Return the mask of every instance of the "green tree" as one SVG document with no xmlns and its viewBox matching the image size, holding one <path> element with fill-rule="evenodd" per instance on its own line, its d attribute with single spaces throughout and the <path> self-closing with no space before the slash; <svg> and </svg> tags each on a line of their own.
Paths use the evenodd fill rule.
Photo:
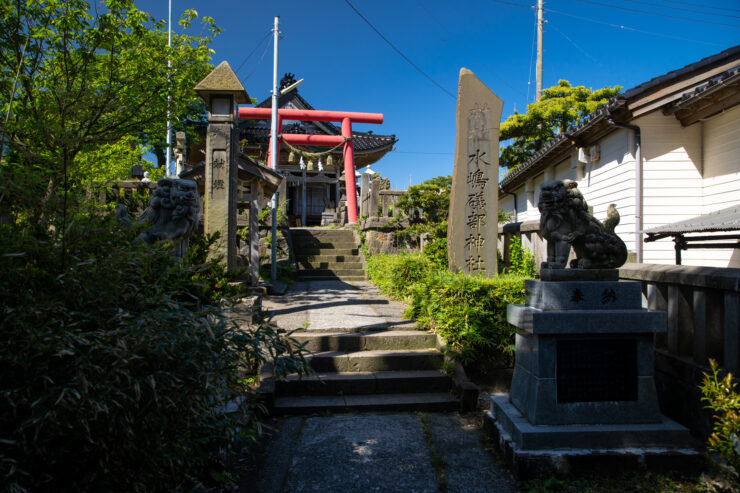
<svg viewBox="0 0 740 493">
<path fill-rule="evenodd" d="M 429 222 L 436 223 L 446 220 L 448 215 L 452 182 L 452 176 L 440 176 L 425 181 L 418 185 L 410 186 L 406 195 L 398 202 L 397 207 L 403 210 L 409 211 L 415 208 L 421 209 Z"/>
<path fill-rule="evenodd" d="M 512 170 L 522 164 L 543 148 L 546 143 L 558 134 L 566 132 L 568 128 L 576 124 L 621 91 L 621 86 L 607 87 L 596 90 L 582 86 L 573 86 L 566 80 L 559 80 L 558 85 L 544 90 L 539 101 L 528 105 L 525 114 L 515 113 L 510 115 L 500 128 L 500 141 L 513 140 L 508 145 L 502 148 L 499 165 Z"/>
<path fill-rule="evenodd" d="M 132 0 L 107 0 L 102 4 L 90 4 L 81 0 L 33 0 L 13 2 L 3 0 L 0 4 L 0 16 L 4 28 L 0 30 L 0 107 L 4 123 L 1 130 L 3 153 L 2 176 L 4 181 L 33 188 L 29 196 L 41 206 L 56 196 L 60 189 L 67 191 L 82 183 L 90 177 L 80 170 L 83 155 L 98 152 L 106 146 L 114 145 L 131 136 L 141 145 L 158 144 L 165 132 L 168 105 L 177 125 L 179 116 L 191 114 L 197 106 L 197 96 L 191 88 L 210 71 L 211 41 L 220 30 L 209 16 L 202 19 L 207 31 L 207 36 L 192 36 L 185 33 L 198 14 L 193 10 L 186 11 L 180 20 L 181 32 L 173 34 L 172 49 L 167 48 L 166 24 L 137 9 Z"/>
</svg>

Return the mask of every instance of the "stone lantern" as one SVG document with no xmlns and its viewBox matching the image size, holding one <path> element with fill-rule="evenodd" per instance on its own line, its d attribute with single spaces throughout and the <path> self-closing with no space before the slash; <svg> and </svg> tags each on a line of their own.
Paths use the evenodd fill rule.
<svg viewBox="0 0 740 493">
<path fill-rule="evenodd" d="M 209 111 L 205 163 L 204 228 L 206 234 L 220 233 L 220 238 L 211 254 L 215 257 L 223 256 L 229 269 L 236 269 L 236 237 L 237 191 L 238 183 L 236 157 L 237 150 L 236 105 L 240 103 L 249 103 L 250 99 L 238 78 L 227 62 L 223 61 L 193 89 L 206 102 Z"/>
</svg>

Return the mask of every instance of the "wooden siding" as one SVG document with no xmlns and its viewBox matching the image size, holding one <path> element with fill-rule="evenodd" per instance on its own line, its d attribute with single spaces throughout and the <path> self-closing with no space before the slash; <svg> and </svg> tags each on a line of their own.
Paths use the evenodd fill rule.
<svg viewBox="0 0 740 493">
<path fill-rule="evenodd" d="M 654 112 L 633 121 L 641 128 L 643 148 L 643 225 L 644 229 L 671 223 L 699 215 L 702 210 L 701 148 L 701 130 L 699 125 L 685 128 L 672 116 L 666 116 L 659 112 Z M 675 262 L 674 244 L 669 238 L 657 242 L 645 243 L 643 247 L 643 262 L 648 263 L 671 264 Z M 693 265 L 701 256 L 695 251 L 685 252 L 684 258 L 686 264 Z"/>
<path fill-rule="evenodd" d="M 740 105 L 733 108 L 702 123 L 704 140 L 704 192 L 703 213 L 707 213 L 735 205 L 740 203 Z"/>
</svg>

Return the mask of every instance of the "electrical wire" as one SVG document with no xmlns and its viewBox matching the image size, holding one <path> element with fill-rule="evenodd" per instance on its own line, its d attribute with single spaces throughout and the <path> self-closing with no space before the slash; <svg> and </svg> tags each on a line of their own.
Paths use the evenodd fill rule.
<svg viewBox="0 0 740 493">
<path fill-rule="evenodd" d="M 576 48 L 583 53 L 586 57 L 590 59 L 601 67 L 605 68 L 603 64 L 586 51 L 576 43 L 569 37 L 555 26 L 551 23 L 549 23 L 550 28 L 551 27 L 568 41 Z"/>
<path fill-rule="evenodd" d="M 740 18 L 740 16 L 735 15 L 731 15 L 724 13 L 715 13 L 692 9 L 688 9 L 679 7 L 668 6 L 655 3 L 638 0 L 621 0 L 623 1 L 633 3 L 646 5 L 653 6 L 660 8 L 693 13 L 697 13 L 703 15 L 709 15 L 714 16 L 725 17 Z"/>
<path fill-rule="evenodd" d="M 734 12 L 740 12 L 740 9 L 734 9 L 722 7 L 716 7 L 707 5 L 681 1 L 677 0 L 659 0 L 664 2 L 671 3 L 700 7 L 705 8 L 716 10 L 720 10 Z"/>
<path fill-rule="evenodd" d="M 404 54 L 394 45 L 366 18 L 357 9 L 349 0 L 345 0 L 345 3 L 370 27 L 398 54 L 410 65 L 418 72 L 431 82 L 446 94 L 452 98 L 457 100 L 456 96 L 442 86 L 420 68 Z"/>
<path fill-rule="evenodd" d="M 264 38 L 258 42 L 256 46 L 254 48 L 240 64 L 236 70 L 235 69 L 235 73 L 238 73 L 240 70 L 249 59 L 258 49 L 262 44 L 272 33 L 271 31 L 268 31 Z"/>
<path fill-rule="evenodd" d="M 621 7 L 605 3 L 588 0 L 576 0 L 576 1 L 583 3 L 615 9 L 631 12 L 644 14 L 661 17 L 706 24 L 710 24 L 731 27 L 736 28 L 740 28 L 740 25 L 734 24 L 729 24 L 712 21 L 696 19 L 687 17 L 669 15 L 661 13 L 652 12 L 644 10 Z"/>
<path fill-rule="evenodd" d="M 264 50 L 259 60 L 253 69 L 245 78 L 241 80 L 242 84 L 246 82 L 256 71 L 262 62 L 268 50 L 271 45 L 272 44 L 268 42 L 266 45 Z"/>
<path fill-rule="evenodd" d="M 666 38 L 679 40 L 714 46 L 724 46 L 722 44 L 687 38 L 649 31 L 634 28 L 627 26 L 615 24 L 582 16 L 547 8 L 544 12 L 549 12 L 574 18 L 585 21 L 604 25 L 623 30 L 662 37 Z"/>
<path fill-rule="evenodd" d="M 513 6 L 530 9 L 534 8 L 533 6 L 529 6 L 517 3 L 504 0 L 490 0 L 493 2 Z"/>
</svg>

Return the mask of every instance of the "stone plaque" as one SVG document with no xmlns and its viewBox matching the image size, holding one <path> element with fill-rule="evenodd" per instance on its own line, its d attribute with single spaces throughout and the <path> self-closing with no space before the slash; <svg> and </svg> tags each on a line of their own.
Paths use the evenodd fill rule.
<svg viewBox="0 0 740 493">
<path fill-rule="evenodd" d="M 498 184 L 498 134 L 503 102 L 469 70 L 463 68 L 460 73 L 457 108 L 457 136 L 448 228 L 448 256 L 450 269 L 492 277 L 497 275 L 497 250 Z"/>
<path fill-rule="evenodd" d="M 576 339 L 576 340 L 557 340 L 557 403 L 615 401 L 636 401 L 638 397 L 637 370 L 637 343 L 635 339 Z"/>
</svg>

